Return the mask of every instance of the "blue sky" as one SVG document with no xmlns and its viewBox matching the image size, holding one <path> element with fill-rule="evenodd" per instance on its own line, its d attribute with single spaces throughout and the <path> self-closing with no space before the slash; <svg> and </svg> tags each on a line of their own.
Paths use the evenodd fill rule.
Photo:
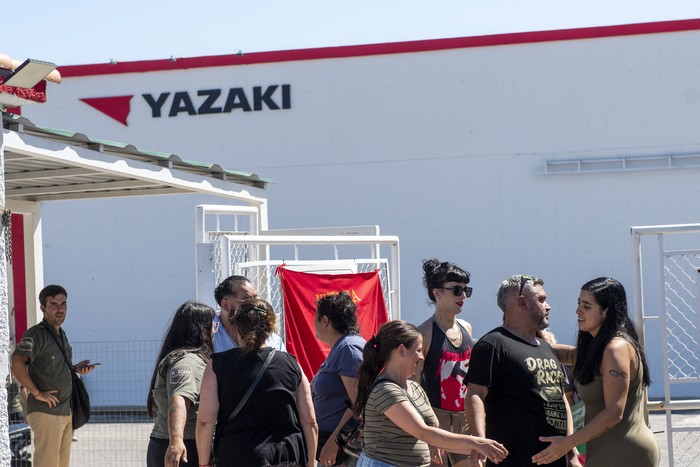
<svg viewBox="0 0 700 467">
<path fill-rule="evenodd" d="M 16 59 L 33 58 L 51 61 L 61 65 L 98 63 L 210 55 L 389 42 L 582 27 L 700 18 L 700 0 L 593 0 L 579 1 L 557 0 L 481 0 L 436 0 L 432 1 L 400 0 L 357 0 L 344 2 L 328 0 L 258 0 L 243 2 L 232 0 L 171 1 L 153 0 L 123 0 L 116 2 L 89 0 L 71 0 L 64 2 L 36 0 L 28 8 L 11 8 L 5 12 L 14 16 L 11 21 L 4 17 L 0 51 Z"/>
</svg>

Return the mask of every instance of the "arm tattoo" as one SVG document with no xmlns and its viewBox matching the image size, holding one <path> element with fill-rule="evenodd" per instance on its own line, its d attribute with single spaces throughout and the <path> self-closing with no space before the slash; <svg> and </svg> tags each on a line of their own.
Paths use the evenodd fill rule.
<svg viewBox="0 0 700 467">
<path fill-rule="evenodd" d="M 618 377 L 627 378 L 627 374 L 625 372 L 612 369 L 613 370 L 609 370 L 609 374 L 613 377 Z"/>
</svg>

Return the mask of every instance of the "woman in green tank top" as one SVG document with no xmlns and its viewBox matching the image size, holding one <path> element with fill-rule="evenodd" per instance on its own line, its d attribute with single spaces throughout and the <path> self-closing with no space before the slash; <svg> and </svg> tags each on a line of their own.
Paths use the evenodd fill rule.
<svg viewBox="0 0 700 467">
<path fill-rule="evenodd" d="M 612 278 L 602 277 L 588 282 L 582 286 L 576 311 L 579 331 L 576 347 L 561 345 L 553 346 L 562 364 L 574 364 L 574 374 L 577 384 L 577 389 L 586 406 L 585 427 L 567 437 L 542 437 L 542 441 L 551 442 L 551 446 L 532 457 L 536 464 L 545 464 L 563 455 L 577 445 L 586 442 L 586 467 L 614 466 L 619 467 L 656 467 L 659 463 L 659 450 L 655 439 L 647 424 L 645 409 L 645 389 L 650 381 L 647 363 L 634 326 L 628 316 L 626 295 L 622 284 Z"/>
</svg>

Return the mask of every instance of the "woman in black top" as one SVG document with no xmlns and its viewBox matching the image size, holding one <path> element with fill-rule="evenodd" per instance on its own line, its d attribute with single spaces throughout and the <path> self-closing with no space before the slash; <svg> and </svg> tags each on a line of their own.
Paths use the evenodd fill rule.
<svg viewBox="0 0 700 467">
<path fill-rule="evenodd" d="M 471 335 L 472 327 L 467 321 L 457 318 L 467 300 L 471 295 L 472 288 L 467 286 L 471 274 L 454 264 L 433 259 L 423 261 L 424 282 L 429 298 L 435 305 L 435 310 L 431 317 L 418 327 L 423 338 L 423 354 L 425 358 L 419 375 L 421 384 L 426 393 L 441 428 L 456 434 L 468 434 L 464 405 L 467 389 L 465 378 L 474 343 Z M 470 463 L 469 455 L 456 453 L 447 453 L 450 463 L 454 467 L 468 467 Z M 431 453 L 431 466 L 447 464 L 439 450 L 433 449 Z"/>
<path fill-rule="evenodd" d="M 302 466 L 313 467 L 318 434 L 309 383 L 294 357 L 284 352 L 276 352 L 249 397 L 233 420 L 229 420 L 230 415 L 242 399 L 273 349 L 264 345 L 277 320 L 270 304 L 261 299 L 247 299 L 229 319 L 235 327 L 234 338 L 241 347 L 212 355 L 212 362 L 206 368 L 202 383 L 200 408 L 197 420 L 196 439 L 200 462 L 210 461 L 202 466 L 208 466 L 212 458 L 211 441 L 216 427 L 214 446 L 217 467 L 236 466 L 256 467 L 269 466 L 290 467 Z"/>
</svg>

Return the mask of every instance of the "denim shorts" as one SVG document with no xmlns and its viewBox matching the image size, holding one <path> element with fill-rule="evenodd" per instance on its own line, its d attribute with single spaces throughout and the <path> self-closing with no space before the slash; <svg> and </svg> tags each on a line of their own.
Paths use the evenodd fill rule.
<svg viewBox="0 0 700 467">
<path fill-rule="evenodd" d="M 360 456 L 359 460 L 356 467 L 395 467 L 394 465 L 378 460 L 369 457 L 363 452 Z"/>
</svg>

